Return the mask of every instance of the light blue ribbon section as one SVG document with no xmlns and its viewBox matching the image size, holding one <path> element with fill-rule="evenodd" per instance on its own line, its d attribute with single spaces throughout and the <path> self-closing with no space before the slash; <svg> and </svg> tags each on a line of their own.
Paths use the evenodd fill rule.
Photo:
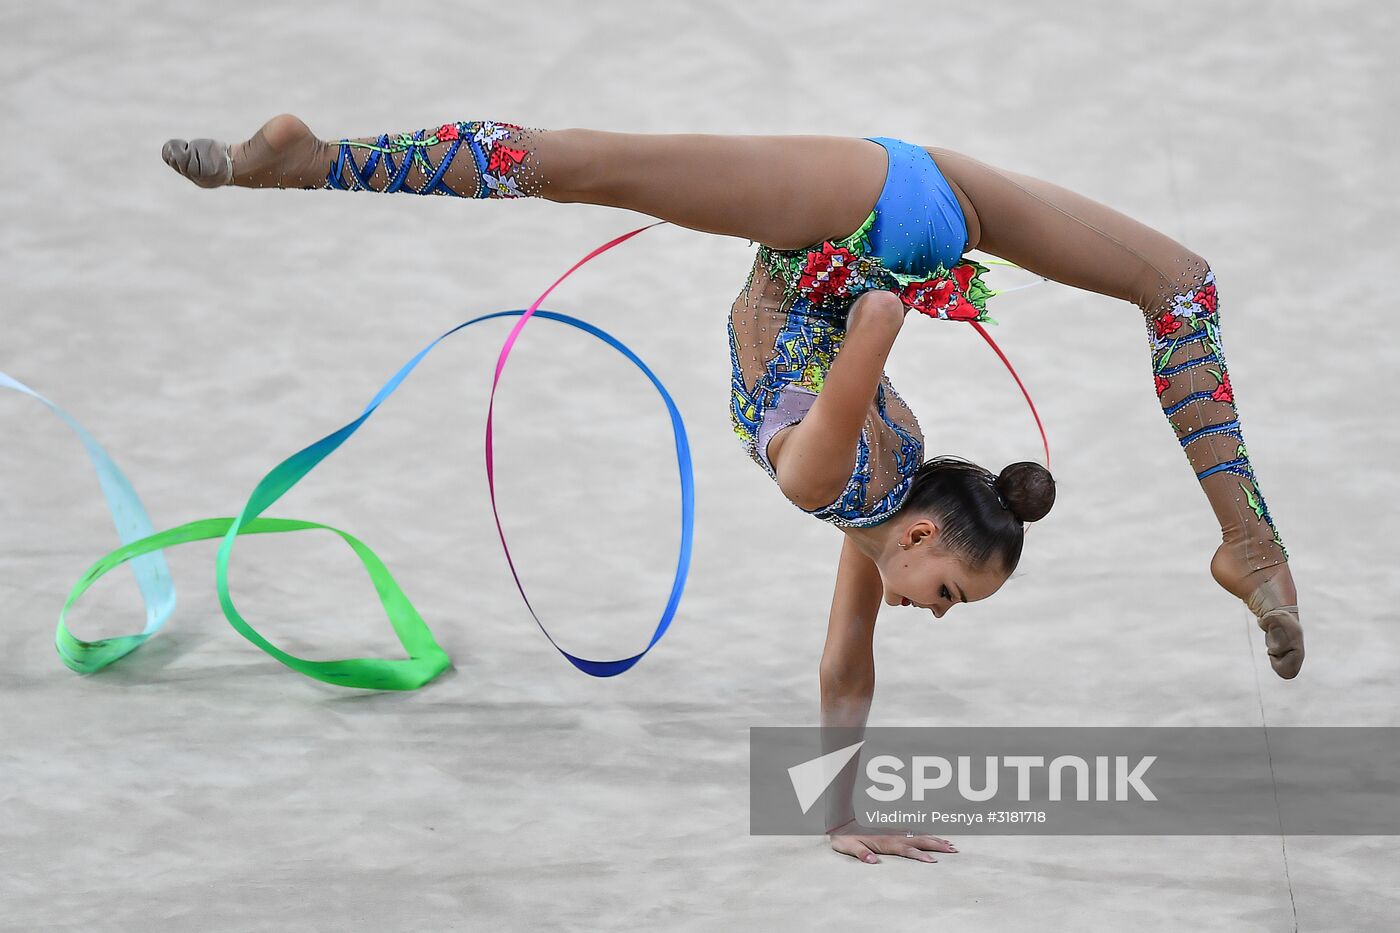
<svg viewBox="0 0 1400 933">
<path fill-rule="evenodd" d="M 130 482 L 102 447 L 78 421 L 52 401 L 0 370 L 0 388 L 7 388 L 36 399 L 47 407 L 72 429 L 84 446 L 96 472 L 119 538 L 124 546 L 154 534 L 155 530 L 142 503 Z M 160 551 L 129 560 L 146 608 L 146 627 L 131 647 L 138 645 L 157 631 L 173 613 L 176 602 L 175 591 L 167 564 Z"/>
</svg>

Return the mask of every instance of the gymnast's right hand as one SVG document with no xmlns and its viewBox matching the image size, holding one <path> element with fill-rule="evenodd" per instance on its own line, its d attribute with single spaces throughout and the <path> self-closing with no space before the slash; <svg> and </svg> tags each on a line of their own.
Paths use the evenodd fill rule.
<svg viewBox="0 0 1400 933">
<path fill-rule="evenodd" d="M 957 853 L 957 849 L 948 840 L 930 835 L 859 835 L 863 827 L 851 822 L 829 834 L 833 850 L 868 863 L 876 864 L 880 861 L 876 854 L 894 855 L 926 862 L 938 862 L 929 852 Z"/>
</svg>

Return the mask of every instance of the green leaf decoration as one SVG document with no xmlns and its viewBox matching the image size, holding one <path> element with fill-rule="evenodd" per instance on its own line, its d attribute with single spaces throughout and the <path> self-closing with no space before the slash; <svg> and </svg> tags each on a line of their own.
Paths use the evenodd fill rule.
<svg viewBox="0 0 1400 933">
<path fill-rule="evenodd" d="M 1255 512 L 1256 516 L 1262 519 L 1264 518 L 1264 511 L 1262 503 L 1244 483 L 1239 483 L 1240 487 L 1246 494 L 1248 504 Z"/>
<path fill-rule="evenodd" d="M 1165 368 L 1172 354 L 1174 353 L 1180 338 L 1173 338 L 1172 342 L 1164 352 L 1156 367 L 1158 371 Z"/>
<path fill-rule="evenodd" d="M 1207 333 L 1207 339 L 1211 347 L 1212 352 L 1219 353 L 1220 347 L 1218 327 L 1213 321 L 1207 320 L 1205 323 L 1205 329 Z"/>
</svg>

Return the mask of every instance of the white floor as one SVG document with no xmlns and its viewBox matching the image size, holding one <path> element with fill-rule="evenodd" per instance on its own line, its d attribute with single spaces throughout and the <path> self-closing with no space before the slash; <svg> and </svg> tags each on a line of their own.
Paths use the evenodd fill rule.
<svg viewBox="0 0 1400 933">
<path fill-rule="evenodd" d="M 1052 285 L 997 301 L 997 336 L 1033 390 L 1050 432 L 1061 497 L 1002 594 L 932 624 L 923 612 L 887 608 L 879 634 L 876 724 L 1235 725 L 1270 724 L 1397 725 L 1395 380 L 1397 208 L 1393 5 L 1122 2 L 927 4 L 154 3 L 123 2 L 1 6 L 0 367 L 74 411 L 128 471 L 159 527 L 236 511 L 266 469 L 354 416 L 401 363 L 451 324 L 494 309 L 522 308 L 588 249 L 649 219 L 588 205 L 195 189 L 158 159 L 168 136 L 240 138 L 276 112 L 297 112 L 324 136 L 360 135 L 476 118 L 636 132 L 892 134 L 1051 179 L 1136 215 L 1208 257 L 1220 281 L 1226 343 L 1251 454 L 1299 580 L 1310 654 L 1298 681 L 1274 679 L 1248 613 L 1208 579 L 1214 522 L 1152 395 L 1142 323 L 1127 305 Z M 743 453 L 729 426 L 726 315 L 753 258 L 750 244 L 663 225 L 591 263 L 544 304 L 612 331 L 656 369 L 685 415 L 697 474 L 695 560 L 673 631 L 632 672 L 601 682 L 578 673 L 549 647 L 515 592 L 491 517 L 481 451 L 492 364 L 515 318 L 475 325 L 439 349 L 367 428 L 273 511 L 347 528 L 381 553 L 453 655 L 457 670 L 412 695 L 363 695 L 303 679 L 256 650 L 223 622 L 212 588 L 213 543 L 170 552 L 182 607 L 166 632 L 107 673 L 78 678 L 57 661 L 51 633 L 68 587 L 115 541 L 89 468 L 70 432 L 31 400 L 0 395 L 0 904 L 0 928 L 19 930 L 873 929 L 1293 930 L 1330 931 L 1394 929 L 1400 861 L 1389 837 L 1289 837 L 1252 837 L 957 837 L 960 855 L 862 866 L 811 838 L 748 836 L 747 728 L 815 722 L 819 658 L 840 534 L 800 514 Z M 591 657 L 624 657 L 642 647 L 663 607 L 674 567 L 679 499 L 669 421 L 649 382 L 617 353 L 574 329 L 541 319 L 528 324 L 496 396 L 497 493 L 513 556 L 534 605 L 565 647 Z M 313 658 L 397 653 L 357 562 L 326 534 L 242 541 L 232 571 L 239 607 L 275 642 Z M 1038 437 L 1013 384 L 971 330 L 922 322 L 907 331 L 888 368 L 938 452 L 956 452 L 993 466 L 1037 455 Z M 134 587 L 116 573 L 76 608 L 72 627 L 87 638 L 139 630 L 142 618 Z"/>
</svg>

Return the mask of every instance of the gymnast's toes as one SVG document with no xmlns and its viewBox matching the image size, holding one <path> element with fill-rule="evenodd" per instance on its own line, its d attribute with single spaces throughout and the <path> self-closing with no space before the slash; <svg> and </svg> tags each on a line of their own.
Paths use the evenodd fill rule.
<svg viewBox="0 0 1400 933">
<path fill-rule="evenodd" d="M 1256 621 L 1265 634 L 1266 648 L 1272 667 L 1279 676 L 1285 679 L 1292 679 L 1298 675 L 1304 659 L 1303 631 L 1296 608 L 1278 608 L 1267 613 Z"/>
<path fill-rule="evenodd" d="M 1304 659 L 1303 628 L 1299 617 L 1297 589 L 1287 562 L 1276 567 L 1249 570 L 1247 561 L 1242 558 L 1240 546 L 1223 542 L 1212 559 L 1211 572 L 1216 581 L 1227 591 L 1244 600 L 1265 635 L 1265 646 L 1273 669 L 1283 679 L 1292 679 L 1298 675 Z M 1267 573 L 1269 577 L 1260 582 L 1259 577 Z"/>
<path fill-rule="evenodd" d="M 317 138 L 303 121 L 291 114 L 280 114 L 269 119 L 250 139 L 231 145 L 214 139 L 169 140 L 162 149 L 162 157 L 172 168 L 202 187 L 209 188 L 230 185 L 241 187 L 315 187 L 325 175 L 329 158 L 327 144 Z"/>
<path fill-rule="evenodd" d="M 227 144 L 212 139 L 202 138 L 189 141 L 181 139 L 169 139 L 162 148 L 162 159 L 175 170 L 202 188 L 220 187 L 229 184 L 232 179 L 232 161 Z"/>
</svg>

